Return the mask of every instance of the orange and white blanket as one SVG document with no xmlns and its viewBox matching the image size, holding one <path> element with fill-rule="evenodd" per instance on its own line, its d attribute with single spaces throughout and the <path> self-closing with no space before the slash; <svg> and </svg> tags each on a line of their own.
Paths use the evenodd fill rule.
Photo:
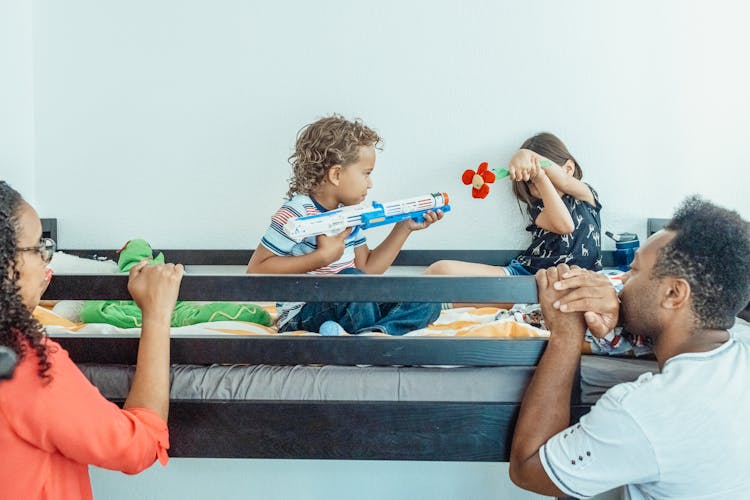
<svg viewBox="0 0 750 500">
<path fill-rule="evenodd" d="M 495 307 L 463 308 L 445 309 L 434 323 L 425 328 L 408 333 L 406 336 L 500 338 L 524 338 L 547 337 L 549 332 L 516 320 L 511 317 L 496 319 L 501 310 Z M 220 334 L 253 336 L 254 335 L 320 335 L 315 332 L 300 331 L 280 333 L 274 327 L 267 327 L 252 323 L 233 321 L 219 321 L 171 328 L 173 335 L 209 335 Z M 96 334 L 140 334 L 140 328 L 120 328 L 107 324 L 79 323 L 69 320 L 45 307 L 38 307 L 33 314 L 45 327 L 49 334 L 54 335 L 79 334 L 83 335 Z M 275 317 L 275 307 L 269 304 L 263 306 Z M 364 335 L 386 335 L 375 333 L 370 333 Z"/>
</svg>

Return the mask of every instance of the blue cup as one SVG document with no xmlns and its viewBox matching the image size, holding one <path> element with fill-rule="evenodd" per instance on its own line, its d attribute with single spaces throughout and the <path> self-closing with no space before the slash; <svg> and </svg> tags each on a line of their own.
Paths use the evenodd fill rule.
<svg viewBox="0 0 750 500">
<path fill-rule="evenodd" d="M 604 233 L 615 241 L 616 247 L 614 257 L 614 263 L 617 268 L 622 271 L 628 271 L 636 253 L 639 247 L 639 240 L 637 235 L 633 233 L 624 233 L 614 234 L 610 232 Z"/>
</svg>

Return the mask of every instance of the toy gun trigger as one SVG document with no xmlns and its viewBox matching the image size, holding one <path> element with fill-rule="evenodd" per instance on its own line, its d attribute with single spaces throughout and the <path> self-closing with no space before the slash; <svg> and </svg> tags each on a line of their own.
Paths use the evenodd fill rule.
<svg viewBox="0 0 750 500">
<path fill-rule="evenodd" d="M 361 225 L 350 225 L 343 222 L 335 223 L 324 232 L 318 233 L 330 237 L 339 235 L 343 232 L 350 228 L 353 229 L 347 237 L 348 238 L 357 234 L 361 227 Z M 316 236 L 315 234 L 311 236 Z"/>
</svg>

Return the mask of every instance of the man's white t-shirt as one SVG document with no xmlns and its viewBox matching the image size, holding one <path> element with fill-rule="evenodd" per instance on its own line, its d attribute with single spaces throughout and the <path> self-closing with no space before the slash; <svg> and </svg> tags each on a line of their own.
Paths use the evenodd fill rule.
<svg viewBox="0 0 750 500">
<path fill-rule="evenodd" d="M 750 499 L 750 339 L 730 330 L 730 341 L 709 352 L 684 354 L 669 358 L 660 374 L 643 373 L 636 381 L 613 386 L 578 423 L 552 437 L 539 451 L 543 467 L 553 482 L 569 496 L 586 498 L 625 484 L 631 499 L 673 498 L 686 499 Z"/>
</svg>

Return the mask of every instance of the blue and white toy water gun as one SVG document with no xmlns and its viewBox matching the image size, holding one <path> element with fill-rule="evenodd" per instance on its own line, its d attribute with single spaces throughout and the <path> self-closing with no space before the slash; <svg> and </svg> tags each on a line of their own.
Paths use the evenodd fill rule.
<svg viewBox="0 0 750 500">
<path fill-rule="evenodd" d="M 411 218 L 418 223 L 424 221 L 424 214 L 429 211 L 435 211 L 439 209 L 444 212 L 450 211 L 449 198 L 447 193 L 436 193 L 400 200 L 383 203 L 373 202 L 339 208 L 320 214 L 295 218 L 288 220 L 283 227 L 285 234 L 295 241 L 300 242 L 305 238 L 322 234 L 330 236 L 340 233 L 349 227 L 365 229 L 394 223 Z"/>
</svg>

